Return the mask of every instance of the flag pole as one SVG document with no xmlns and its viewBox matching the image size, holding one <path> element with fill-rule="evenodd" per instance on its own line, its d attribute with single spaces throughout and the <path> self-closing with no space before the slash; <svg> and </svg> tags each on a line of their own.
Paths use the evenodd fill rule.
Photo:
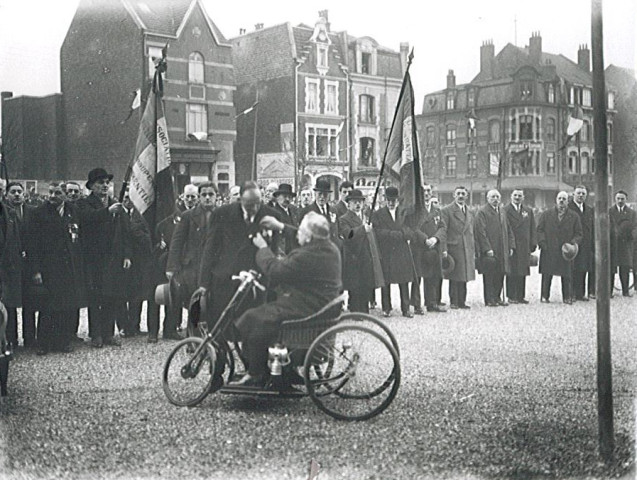
<svg viewBox="0 0 637 480">
<path fill-rule="evenodd" d="M 413 59 L 413 47 L 408 57 L 408 61 L 402 84 L 400 93 L 398 98 L 390 132 L 387 141 L 379 174 L 371 207 L 371 212 L 374 211 L 378 196 L 380 186 L 383 177 L 389 145 L 389 141 L 392 137 L 392 135 L 397 119 L 399 106 L 404 95 L 405 90 L 410 67 Z M 371 215 L 367 222 L 371 224 Z M 415 128 L 414 124 L 413 128 Z"/>
</svg>

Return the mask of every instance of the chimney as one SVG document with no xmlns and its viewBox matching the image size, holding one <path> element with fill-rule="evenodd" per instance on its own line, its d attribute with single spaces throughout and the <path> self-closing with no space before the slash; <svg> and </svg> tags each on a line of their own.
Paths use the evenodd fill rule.
<svg viewBox="0 0 637 480">
<path fill-rule="evenodd" d="M 259 30 L 263 29 L 264 24 L 262 23 L 258 23 L 256 24 L 255 25 L 255 30 Z"/>
<path fill-rule="evenodd" d="M 246 29 L 244 28 L 240 28 L 239 31 L 239 35 L 244 35 L 246 33 Z"/>
<path fill-rule="evenodd" d="M 494 54 L 494 46 L 492 40 L 488 40 L 483 42 L 480 51 L 480 72 L 485 78 L 489 79 L 493 77 Z"/>
<path fill-rule="evenodd" d="M 539 31 L 537 32 L 533 32 L 531 37 L 529 41 L 529 53 L 530 59 L 533 64 L 540 64 L 541 60 L 542 46 L 542 39 Z"/>
<path fill-rule="evenodd" d="M 447 79 L 447 88 L 455 88 L 456 84 L 456 78 L 453 70 L 449 70 L 448 72 Z"/>
<path fill-rule="evenodd" d="M 590 69 L 590 51 L 586 43 L 579 46 L 578 53 L 578 66 L 582 69 L 589 73 Z"/>
<path fill-rule="evenodd" d="M 3 101 L 5 100 L 13 97 L 13 92 L 9 91 L 2 91 L 4 92 L 0 92 L 0 97 Z"/>
<path fill-rule="evenodd" d="M 330 29 L 330 26 L 328 14 L 328 9 L 319 11 L 319 18 L 324 19 L 324 22 L 326 26 L 326 29 L 329 33 Z"/>
<path fill-rule="evenodd" d="M 403 75 L 404 75 L 407 67 L 408 61 L 409 52 L 410 44 L 407 42 L 401 42 L 400 45 L 400 59 L 402 71 Z"/>
</svg>

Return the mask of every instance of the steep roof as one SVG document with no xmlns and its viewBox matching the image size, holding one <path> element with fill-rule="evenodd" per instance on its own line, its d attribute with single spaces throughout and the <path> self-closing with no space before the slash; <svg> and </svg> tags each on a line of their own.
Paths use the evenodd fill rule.
<svg viewBox="0 0 637 480">
<path fill-rule="evenodd" d="M 635 76 L 635 70 L 630 69 L 610 64 L 605 71 L 605 77 L 608 84 L 613 88 L 618 90 L 622 95 L 626 95 L 630 94 L 637 84 L 637 79 Z"/>
<path fill-rule="evenodd" d="M 233 47 L 233 61 L 235 68 L 235 79 L 238 85 L 253 82 L 257 80 L 267 80 L 292 74 L 293 63 L 296 53 L 292 29 L 289 23 L 286 23 L 254 31 L 244 35 L 230 39 Z"/>
<path fill-rule="evenodd" d="M 308 26 L 304 24 L 299 24 L 298 26 L 292 27 L 294 40 L 297 53 L 301 57 L 307 54 L 307 50 L 310 46 L 309 42 L 314 32 L 314 28 Z M 331 48 L 335 49 L 339 58 L 343 64 L 346 64 L 347 60 L 342 49 L 340 35 L 335 32 L 329 32 L 329 36 L 331 43 Z"/>
</svg>

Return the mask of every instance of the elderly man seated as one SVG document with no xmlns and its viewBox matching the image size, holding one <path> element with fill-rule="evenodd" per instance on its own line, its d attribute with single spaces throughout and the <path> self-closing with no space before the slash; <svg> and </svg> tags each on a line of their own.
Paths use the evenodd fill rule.
<svg viewBox="0 0 637 480">
<path fill-rule="evenodd" d="M 281 322 L 285 320 L 300 318 L 313 314 L 339 295 L 342 288 L 341 277 L 341 261 L 339 249 L 330 241 L 330 230 L 328 221 L 321 215 L 311 212 L 305 216 L 299 227 L 297 235 L 299 247 L 291 251 L 287 257 L 277 258 L 259 233 L 252 241 L 258 249 L 256 261 L 260 269 L 269 279 L 270 285 L 276 287 L 277 299 L 264 305 L 248 310 L 235 322 L 243 342 L 243 351 L 248 364 L 248 373 L 230 386 L 263 386 L 267 378 L 268 347 L 275 342 Z M 282 223 L 270 218 L 269 222 L 277 222 L 280 231 L 285 227 Z"/>
</svg>

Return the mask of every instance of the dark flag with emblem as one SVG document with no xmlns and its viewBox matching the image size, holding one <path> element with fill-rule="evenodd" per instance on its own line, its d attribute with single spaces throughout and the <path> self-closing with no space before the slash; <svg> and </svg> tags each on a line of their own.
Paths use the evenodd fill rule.
<svg viewBox="0 0 637 480">
<path fill-rule="evenodd" d="M 130 191 L 130 198 L 136 209 L 142 214 L 149 225 L 150 231 L 154 233 L 156 224 L 171 215 L 174 209 L 175 194 L 173 178 L 171 172 L 171 159 L 166 120 L 164 113 L 162 98 L 163 92 L 163 81 L 162 74 L 167 71 L 166 62 L 167 45 L 162 51 L 162 59 L 155 59 L 156 69 L 152 86 L 141 121 L 133 161 L 128 170 L 122 193 L 128 184 Z"/>
</svg>

